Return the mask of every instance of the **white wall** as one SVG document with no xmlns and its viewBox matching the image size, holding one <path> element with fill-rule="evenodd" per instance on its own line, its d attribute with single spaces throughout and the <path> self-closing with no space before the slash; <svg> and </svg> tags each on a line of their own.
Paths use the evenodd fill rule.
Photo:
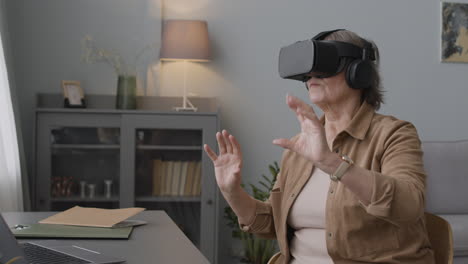
<svg viewBox="0 0 468 264">
<path fill-rule="evenodd" d="M 82 0 L 78 1 L 72 0 L 16 0 L 5 2 L 7 10 L 8 22 L 14 58 L 14 71 L 16 78 L 17 95 L 19 100 L 23 133 L 28 163 L 31 164 L 32 153 L 33 123 L 35 100 L 35 94 L 40 92 L 61 93 L 61 80 L 79 80 L 86 94 L 116 94 L 117 76 L 111 67 L 105 63 L 87 64 L 81 60 L 82 52 L 81 40 L 87 35 L 92 36 L 100 48 L 111 49 L 122 56 L 125 61 L 133 60 L 139 50 L 152 43 L 160 42 L 161 28 L 161 0 L 155 0 Z M 153 58 L 157 58 L 158 50 L 152 53 Z M 146 91 L 150 94 L 155 94 L 155 91 Z M 139 93 L 143 94 L 144 90 L 140 88 Z M 146 75 L 144 68 L 141 74 Z"/>
<path fill-rule="evenodd" d="M 381 66 L 386 102 L 381 112 L 414 122 L 423 140 L 455 140 L 468 138 L 468 64 L 440 63 L 441 5 L 440 0 L 401 0 L 387 1 L 365 0 L 303 0 L 289 1 L 275 0 L 239 1 L 221 0 L 169 0 L 164 2 L 164 18 L 170 18 L 207 20 L 214 51 L 214 60 L 209 63 L 190 63 L 188 81 L 190 91 L 201 96 L 218 96 L 222 105 L 222 128 L 227 129 L 237 137 L 242 145 L 245 159 L 243 173 L 246 182 L 257 182 L 262 173 L 267 174 L 267 164 L 280 159 L 281 149 L 271 144 L 273 138 L 292 136 L 300 130 L 295 117 L 286 107 L 284 97 L 288 92 L 307 100 L 305 87 L 300 83 L 280 79 L 277 73 L 277 60 L 279 48 L 292 42 L 309 38 L 321 31 L 337 28 L 349 29 L 374 40 L 381 50 Z M 58 92 L 58 83 L 49 79 L 81 79 L 91 88 L 88 93 L 115 93 L 115 79 L 110 70 L 103 65 L 92 66 L 75 63 L 79 58 L 79 40 L 84 33 L 94 34 L 105 45 L 112 45 L 117 35 L 129 38 L 142 45 L 147 42 L 138 38 L 153 39 L 147 26 L 153 23 L 146 7 L 132 2 L 131 8 L 137 8 L 128 16 L 118 16 L 114 13 L 124 10 L 130 1 L 120 0 L 106 1 L 18 0 L 10 2 L 9 12 L 20 17 L 9 17 L 15 23 L 11 31 L 15 42 L 16 72 L 24 128 L 31 128 L 33 102 L 32 97 L 35 92 Z M 154 93 L 160 95 L 180 95 L 182 90 L 182 64 L 164 61 L 159 80 L 161 84 Z M 99 32 L 90 30 L 92 24 L 106 23 L 108 19 L 113 22 L 111 32 Z M 99 10 L 89 10 L 86 6 L 92 2 L 103 4 Z M 140 26 L 132 22 L 138 14 L 147 17 Z M 227 230 L 223 230 L 220 241 L 225 244 L 229 243 Z M 100 79 L 92 81 L 90 76 L 100 72 Z M 25 132 L 27 142 L 31 136 L 30 132 Z M 51 47 L 54 53 L 43 53 Z"/>
</svg>

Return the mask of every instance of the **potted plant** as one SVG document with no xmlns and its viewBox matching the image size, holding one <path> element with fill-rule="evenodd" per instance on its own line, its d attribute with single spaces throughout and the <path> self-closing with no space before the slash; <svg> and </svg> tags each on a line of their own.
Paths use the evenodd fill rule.
<svg viewBox="0 0 468 264">
<path fill-rule="evenodd" d="M 253 234 L 244 232 L 239 229 L 238 218 L 230 207 L 228 206 L 224 208 L 224 216 L 228 221 L 228 226 L 232 228 L 232 237 L 241 240 L 243 248 L 243 256 L 240 262 L 256 264 L 266 264 L 271 257 L 278 251 L 276 240 L 263 239 L 258 237 Z M 270 192 L 276 181 L 280 169 L 277 162 L 273 162 L 275 163 L 268 165 L 271 176 L 269 177 L 262 175 L 263 181 L 259 181 L 259 187 L 253 184 L 249 184 L 252 190 L 252 194 L 254 198 L 261 201 L 265 201 L 268 199 Z M 241 187 L 245 188 L 244 183 Z"/>
</svg>

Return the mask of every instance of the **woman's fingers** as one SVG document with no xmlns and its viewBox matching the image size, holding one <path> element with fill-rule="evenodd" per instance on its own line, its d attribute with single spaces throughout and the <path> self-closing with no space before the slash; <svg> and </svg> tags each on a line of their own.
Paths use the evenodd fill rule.
<svg viewBox="0 0 468 264">
<path fill-rule="evenodd" d="M 216 135 L 217 140 L 219 148 L 219 154 L 225 154 L 226 152 L 226 145 L 224 139 L 224 138 L 220 132 L 217 132 Z"/>
<path fill-rule="evenodd" d="M 218 143 L 219 151 L 219 155 L 227 154 L 231 154 L 238 155 L 242 160 L 241 148 L 240 150 L 240 145 L 237 140 L 234 136 L 229 134 L 226 130 L 222 130 L 222 132 L 217 132 L 216 134 L 216 138 Z M 207 145 L 205 143 L 204 148 L 205 150 L 209 156 L 213 161 L 217 159 L 218 157 L 214 151 Z"/>
<path fill-rule="evenodd" d="M 287 94 L 286 97 L 286 102 L 291 109 L 295 111 L 297 107 L 303 107 L 308 106 L 307 104 L 298 98 L 294 96 Z"/>
<path fill-rule="evenodd" d="M 290 96 L 288 93 L 286 96 L 286 102 L 288 105 L 290 109 L 294 111 L 299 122 L 300 124 L 304 119 L 304 118 L 300 113 L 298 110 L 299 109 L 297 103 L 294 98 L 296 97 Z"/>
<path fill-rule="evenodd" d="M 280 139 L 274 139 L 272 143 L 281 147 L 288 149 L 292 149 L 293 145 L 293 142 L 288 139 L 282 138 L 278 138 Z"/>
<path fill-rule="evenodd" d="M 231 134 L 229 138 L 232 144 L 233 148 L 233 152 L 235 155 L 239 155 L 242 159 L 242 156 L 239 141 L 238 143 L 237 139 L 232 135 Z"/>
<path fill-rule="evenodd" d="M 311 106 L 300 99 L 294 96 L 288 94 L 286 99 L 287 101 L 288 106 L 293 110 L 295 111 L 299 108 L 304 109 L 302 110 L 314 112 L 313 108 Z"/>
<path fill-rule="evenodd" d="M 302 122 L 305 118 L 309 119 L 315 123 L 319 122 L 319 120 L 313 108 L 309 105 L 298 98 L 294 96 L 292 96 L 288 94 L 286 99 L 287 103 L 291 110 L 295 112 L 299 122 Z"/>
<path fill-rule="evenodd" d="M 204 149 L 207 154 L 209 157 L 213 162 L 216 161 L 217 157 L 216 153 L 206 144 L 204 144 Z"/>
<path fill-rule="evenodd" d="M 302 123 L 304 120 L 304 116 L 298 111 L 296 111 L 296 116 L 299 122 Z"/>
<path fill-rule="evenodd" d="M 233 154 L 240 154 L 240 146 L 236 139 L 225 130 L 222 130 L 222 132 L 217 132 L 216 135 L 219 147 L 219 155 L 228 153 Z"/>
<path fill-rule="evenodd" d="M 296 113 L 297 113 L 310 120 L 315 123 L 320 123 L 320 121 L 313 109 L 314 108 L 310 107 L 307 109 L 303 109 L 302 107 L 298 107 L 296 111 Z"/>
<path fill-rule="evenodd" d="M 226 153 L 233 153 L 233 147 L 231 142 L 229 138 L 229 134 L 225 129 L 224 131 L 223 129 L 222 134 L 224 138 L 226 149 Z"/>
</svg>

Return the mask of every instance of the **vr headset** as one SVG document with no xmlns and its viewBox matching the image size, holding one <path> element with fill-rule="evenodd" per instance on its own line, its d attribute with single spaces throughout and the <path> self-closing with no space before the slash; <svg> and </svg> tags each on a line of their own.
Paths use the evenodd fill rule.
<svg viewBox="0 0 468 264">
<path fill-rule="evenodd" d="M 290 45 L 281 48 L 279 55 L 279 74 L 282 78 L 295 80 L 305 82 L 311 78 L 309 74 L 321 78 L 325 78 L 333 76 L 343 71 L 346 65 L 348 66 L 345 73 L 347 83 L 351 88 L 360 89 L 366 88 L 370 86 L 371 82 L 370 78 L 372 70 L 372 61 L 375 61 L 375 52 L 371 43 L 363 39 L 365 43 L 364 48 L 358 46 L 353 44 L 339 41 L 323 40 L 329 35 L 333 33 L 345 29 L 338 29 L 334 30 L 321 32 L 309 40 L 299 41 Z"/>
</svg>

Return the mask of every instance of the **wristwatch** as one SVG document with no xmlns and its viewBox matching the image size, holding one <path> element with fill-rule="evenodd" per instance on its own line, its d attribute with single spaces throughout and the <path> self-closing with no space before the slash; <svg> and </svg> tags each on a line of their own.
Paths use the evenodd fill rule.
<svg viewBox="0 0 468 264">
<path fill-rule="evenodd" d="M 348 169 L 350 166 L 354 164 L 354 161 L 349 157 L 345 155 L 341 155 L 342 162 L 333 174 L 330 174 L 330 179 L 333 181 L 340 181 L 344 174 Z"/>
</svg>

